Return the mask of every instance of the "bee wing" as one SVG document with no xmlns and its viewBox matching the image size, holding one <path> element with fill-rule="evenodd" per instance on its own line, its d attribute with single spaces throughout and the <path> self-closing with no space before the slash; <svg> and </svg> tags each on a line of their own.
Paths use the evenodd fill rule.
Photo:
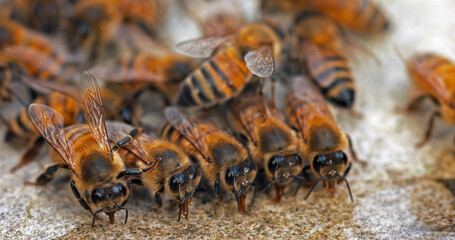
<svg viewBox="0 0 455 240">
<path fill-rule="evenodd" d="M 86 112 L 85 117 L 87 121 L 92 134 L 95 139 L 102 149 L 107 153 L 111 153 L 111 149 L 109 144 L 109 140 L 104 118 L 104 110 L 101 96 L 99 86 L 96 80 L 92 74 L 85 71 L 81 80 L 81 86 L 83 93 L 83 100 Z"/>
<path fill-rule="evenodd" d="M 166 118 L 172 126 L 192 144 L 201 154 L 203 156 L 207 159 L 207 155 L 203 144 L 199 141 L 200 137 L 200 133 L 196 129 L 193 124 L 184 117 L 176 107 L 167 107 L 164 112 Z"/>
<path fill-rule="evenodd" d="M 46 94 L 51 93 L 49 92 L 55 91 L 61 93 L 74 99 L 79 102 L 83 102 L 82 98 L 79 96 L 77 88 L 73 86 L 52 81 L 40 81 L 40 80 L 23 75 L 22 77 L 21 75 L 21 80 L 27 85 L 33 89 L 41 93 Z"/>
<path fill-rule="evenodd" d="M 157 84 L 161 84 L 169 81 L 163 76 L 144 69 L 125 68 L 118 64 L 114 64 L 110 66 L 98 66 L 91 69 L 90 68 L 90 72 L 96 75 L 104 81 L 107 82 L 114 82 L 118 83 L 133 82 L 144 83 Z"/>
<path fill-rule="evenodd" d="M 271 77 L 274 72 L 275 66 L 272 50 L 271 46 L 266 46 L 256 50 L 252 50 L 247 53 L 244 58 L 247 68 L 254 74 L 262 78 L 266 78 Z"/>
<path fill-rule="evenodd" d="M 75 173 L 76 166 L 74 150 L 73 144 L 66 136 L 63 129 L 64 125 L 63 121 L 64 121 L 63 117 L 60 113 L 48 106 L 40 104 L 30 104 L 28 112 L 31 120 L 36 129 L 41 135 L 53 148 L 62 158 L 71 169 Z"/>
<path fill-rule="evenodd" d="M 210 57 L 217 47 L 232 37 L 230 34 L 229 36 L 217 37 L 219 36 L 207 37 L 203 37 L 195 39 L 184 41 L 177 44 L 176 47 L 177 52 L 191 57 L 200 58 L 206 58 Z"/>
<path fill-rule="evenodd" d="M 153 164 L 155 161 L 153 158 L 152 160 L 143 146 L 143 141 L 154 141 L 156 140 L 152 137 L 142 133 L 140 135 L 136 136 L 133 140 L 122 146 L 124 148 L 135 155 L 139 159 L 145 163 L 149 165 Z M 106 126 L 108 131 L 109 137 L 112 143 L 116 143 L 129 134 L 134 128 L 133 126 L 126 124 L 122 122 L 107 121 Z"/>
</svg>

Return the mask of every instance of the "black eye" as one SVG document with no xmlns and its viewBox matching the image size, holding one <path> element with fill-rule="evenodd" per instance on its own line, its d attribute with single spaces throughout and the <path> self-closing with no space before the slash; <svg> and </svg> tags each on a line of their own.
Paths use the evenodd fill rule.
<svg viewBox="0 0 455 240">
<path fill-rule="evenodd" d="M 183 176 L 182 172 L 171 177 L 169 181 L 169 186 L 171 191 L 177 193 L 179 192 L 179 188 L 182 181 Z"/>
<path fill-rule="evenodd" d="M 105 198 L 105 193 L 104 189 L 97 189 L 92 192 L 92 194 L 91 199 L 94 204 L 96 204 L 101 200 Z"/>
<path fill-rule="evenodd" d="M 225 176 L 225 180 L 227 184 L 231 186 L 234 185 L 234 181 L 237 176 L 238 168 L 238 166 L 235 166 L 228 169 L 227 170 Z"/>
<path fill-rule="evenodd" d="M 90 25 L 88 23 L 84 22 L 79 22 L 77 25 L 77 32 L 81 37 L 85 39 L 89 34 L 90 32 Z"/>
<path fill-rule="evenodd" d="M 275 173 L 275 172 L 279 165 L 283 162 L 285 156 L 277 155 L 271 158 L 268 163 L 268 167 L 271 173 Z"/>
</svg>

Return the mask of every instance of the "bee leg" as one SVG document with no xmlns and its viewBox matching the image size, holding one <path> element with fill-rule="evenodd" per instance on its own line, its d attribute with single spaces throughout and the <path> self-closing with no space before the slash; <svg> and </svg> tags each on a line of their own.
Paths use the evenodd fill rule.
<svg viewBox="0 0 455 240">
<path fill-rule="evenodd" d="M 159 208 L 163 207 L 162 206 L 162 200 L 160 194 L 162 193 L 163 189 L 160 190 L 156 192 L 154 197 L 155 199 L 155 201 Z"/>
<path fill-rule="evenodd" d="M 221 193 L 220 185 L 220 181 L 221 180 L 217 179 L 215 181 L 214 187 L 214 191 L 215 195 L 217 198 L 220 197 Z"/>
<path fill-rule="evenodd" d="M 425 93 L 418 89 L 414 89 L 409 100 L 404 109 L 398 109 L 398 112 L 409 113 L 417 111 L 420 107 L 422 103 L 425 98 L 430 97 L 427 93 Z"/>
<path fill-rule="evenodd" d="M 77 189 L 75 185 L 74 181 L 71 181 L 71 188 L 73 193 L 75 197 L 79 202 L 83 208 L 91 213 L 93 217 L 95 215 L 91 208 L 85 200 L 81 198 L 80 194 Z"/>
<path fill-rule="evenodd" d="M 424 139 L 420 141 L 420 142 L 416 144 L 416 147 L 419 148 L 426 144 L 430 138 L 432 134 L 433 131 L 434 121 L 436 117 L 440 117 L 441 115 L 441 113 L 437 110 L 435 110 L 431 115 L 428 124 Z"/>
<path fill-rule="evenodd" d="M 23 183 L 26 185 L 42 185 L 46 184 L 52 180 L 53 180 L 55 174 L 59 168 L 70 169 L 67 165 L 63 164 L 54 164 L 49 166 L 45 169 L 44 173 L 40 174 L 35 181 L 36 182 L 29 182 L 27 181 Z"/>
<path fill-rule="evenodd" d="M 302 174 L 304 178 L 308 181 L 309 181 L 309 176 L 307 172 L 306 171 L 312 168 L 309 166 L 305 166 L 302 170 Z M 302 184 L 302 181 L 299 181 L 299 184 L 293 195 L 294 196 L 296 196 Z"/>
<path fill-rule="evenodd" d="M 363 165 L 365 165 L 368 163 L 365 161 L 363 161 L 358 158 L 357 154 L 354 149 L 353 147 L 352 140 L 349 134 L 346 135 L 348 140 L 349 146 L 350 151 L 352 155 L 353 161 L 357 162 Z"/>
<path fill-rule="evenodd" d="M 141 128 L 136 128 L 132 130 L 131 130 L 129 134 L 121 139 L 113 146 L 112 150 L 115 151 L 120 147 L 127 144 L 133 140 L 145 130 Z"/>
<path fill-rule="evenodd" d="M 34 160 L 39 152 L 45 141 L 42 137 L 38 137 L 33 143 L 33 144 L 22 157 L 19 163 L 18 163 L 9 171 L 12 173 Z"/>
<path fill-rule="evenodd" d="M 348 174 L 351 168 L 352 164 L 351 162 L 345 171 L 345 174 L 344 172 L 343 177 L 346 177 Z"/>
</svg>

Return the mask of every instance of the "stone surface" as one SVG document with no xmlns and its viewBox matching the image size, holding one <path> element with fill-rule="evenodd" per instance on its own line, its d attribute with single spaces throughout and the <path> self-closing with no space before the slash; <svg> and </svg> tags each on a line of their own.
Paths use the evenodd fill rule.
<svg viewBox="0 0 455 240">
<path fill-rule="evenodd" d="M 13 174 L 9 174 L 9 169 L 18 159 L 24 149 L 15 149 L 6 144 L 0 146 L 0 238 L 5 239 L 27 239 L 31 238 L 48 239 L 61 238 L 65 239 L 126 238 L 190 238 L 257 238 L 362 239 L 455 239 L 455 161 L 452 140 L 453 128 L 439 121 L 436 125 L 435 136 L 427 145 L 420 149 L 413 147 L 423 135 L 426 124 L 428 111 L 407 115 L 397 114 L 394 109 L 404 105 L 411 88 L 403 63 L 395 52 L 396 47 L 406 58 L 418 51 L 429 51 L 439 53 L 455 60 L 455 17 L 455 2 L 451 0 L 428 1 L 422 0 L 378 0 L 390 17 L 392 28 L 388 34 L 371 38 L 357 38 L 361 43 L 370 48 L 379 59 L 380 65 L 360 54 L 353 65 L 358 86 L 357 109 L 365 116 L 361 119 L 355 119 L 345 112 L 337 112 L 338 119 L 343 129 L 351 134 L 356 149 L 360 158 L 368 162 L 366 166 L 354 165 L 349 178 L 355 202 L 351 203 L 345 186 L 339 185 L 334 198 L 318 187 L 307 201 L 302 200 L 308 188 L 306 187 L 295 198 L 288 192 L 279 205 L 271 201 L 272 194 L 261 197 L 246 215 L 238 213 L 234 202 L 230 198 L 220 203 L 204 196 L 196 197 L 190 207 L 190 219 L 177 222 L 177 210 L 166 203 L 164 208 L 158 210 L 146 192 L 140 191 L 146 197 L 134 197 L 127 205 L 130 211 L 128 223 L 123 225 L 123 213 L 118 214 L 115 225 L 108 224 L 107 216 L 102 215 L 94 228 L 90 228 L 91 216 L 82 209 L 71 193 L 67 178 L 63 173 L 53 182 L 44 187 L 23 186 L 23 181 L 33 179 L 50 160 L 46 155 Z"/>
</svg>

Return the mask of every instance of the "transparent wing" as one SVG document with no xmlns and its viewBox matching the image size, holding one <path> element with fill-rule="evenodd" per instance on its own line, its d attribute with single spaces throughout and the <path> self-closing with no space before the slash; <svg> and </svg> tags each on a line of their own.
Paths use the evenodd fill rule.
<svg viewBox="0 0 455 240">
<path fill-rule="evenodd" d="M 71 169 L 75 173 L 76 165 L 74 154 L 74 148 L 73 144 L 66 136 L 63 129 L 63 116 L 55 110 L 45 105 L 39 104 L 30 104 L 28 112 L 31 120 L 36 129 L 41 135 L 53 148 L 62 158 Z"/>
<path fill-rule="evenodd" d="M 267 46 L 261 48 L 257 50 L 252 50 L 247 53 L 244 58 L 247 68 L 254 74 L 262 78 L 266 78 L 271 77 L 274 72 L 275 65 L 271 46 Z"/>
<path fill-rule="evenodd" d="M 188 121 L 180 112 L 176 107 L 167 107 L 164 112 L 166 118 L 172 126 L 190 142 L 206 159 L 208 154 L 205 153 L 205 149 L 203 145 L 200 140 L 200 134 L 191 122 Z"/>
<path fill-rule="evenodd" d="M 102 149 L 107 153 L 111 153 L 111 149 L 109 143 L 108 135 L 105 124 L 104 115 L 104 110 L 101 96 L 99 86 L 96 80 L 92 74 L 88 72 L 84 72 L 81 81 L 82 94 L 86 113 L 85 116 L 92 134 Z"/>
<path fill-rule="evenodd" d="M 216 36 L 213 37 L 205 37 L 184 41 L 177 44 L 176 47 L 177 52 L 191 57 L 200 58 L 206 58 L 210 57 L 217 47 L 228 40 L 233 37 L 231 36 L 218 37 Z"/>
</svg>

